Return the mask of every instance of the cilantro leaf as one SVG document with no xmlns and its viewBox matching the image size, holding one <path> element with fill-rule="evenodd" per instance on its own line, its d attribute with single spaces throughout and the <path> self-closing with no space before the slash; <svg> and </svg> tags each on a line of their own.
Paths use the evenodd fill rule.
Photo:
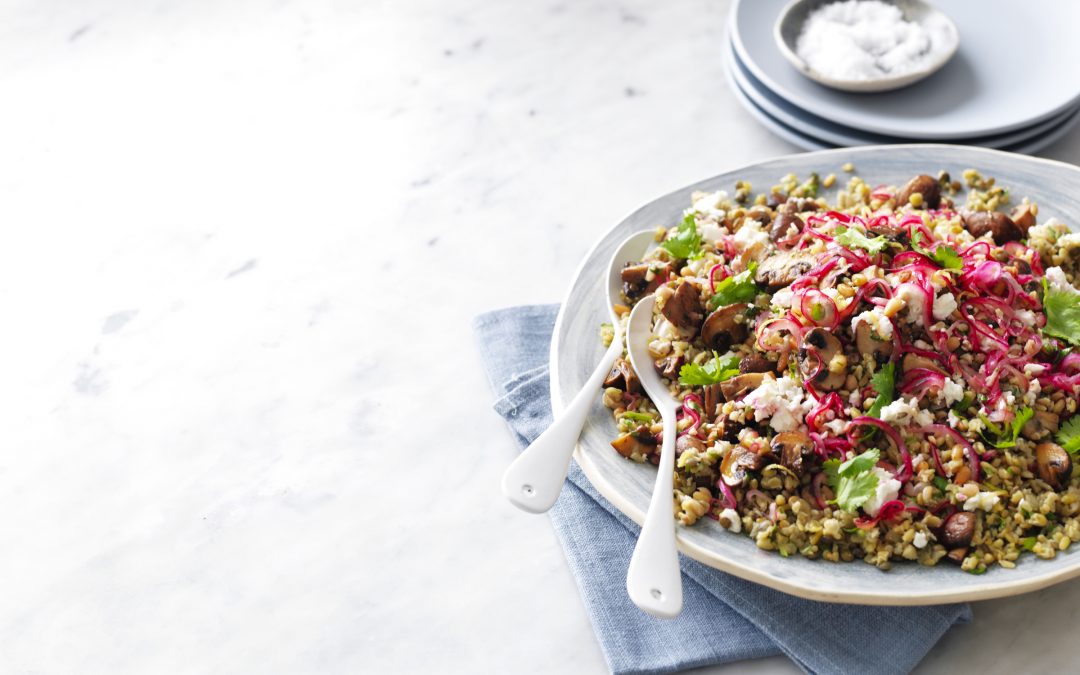
<svg viewBox="0 0 1080 675">
<path fill-rule="evenodd" d="M 943 493 L 947 492 L 948 481 L 941 476 L 934 476 L 933 483 L 937 489 Z"/>
<path fill-rule="evenodd" d="M 913 250 L 926 256 L 945 270 L 953 270 L 958 271 L 962 269 L 963 265 L 962 259 L 956 250 L 949 246 L 941 243 L 937 244 L 933 251 L 923 248 L 921 244 L 925 237 L 922 231 L 917 231 L 912 235 L 911 245 Z"/>
<path fill-rule="evenodd" d="M 673 236 L 663 242 L 659 245 L 678 259 L 691 259 L 700 255 L 702 238 L 697 228 L 694 214 L 687 214 Z"/>
<path fill-rule="evenodd" d="M 989 438 L 983 433 L 984 440 L 996 448 L 1002 449 L 1015 447 L 1020 433 L 1026 423 L 1033 417 L 1034 411 L 1029 407 L 1023 407 L 1017 410 L 1011 425 L 999 425 L 994 423 L 982 413 L 978 415 L 995 439 Z"/>
<path fill-rule="evenodd" d="M 738 303 L 753 301 L 760 291 L 754 280 L 754 273 L 757 266 L 757 262 L 751 262 L 748 269 L 736 275 L 725 278 L 717 284 L 715 292 L 708 302 L 710 311 L 722 306 Z"/>
<path fill-rule="evenodd" d="M 961 270 L 963 266 L 962 259 L 956 250 L 946 245 L 939 244 L 935 249 L 931 257 L 934 261 L 944 269 L 949 270 Z"/>
<path fill-rule="evenodd" d="M 873 470 L 880 457 L 880 452 L 876 449 L 871 449 L 842 463 L 835 459 L 828 460 L 823 465 L 829 485 L 836 496 L 833 502 L 841 509 L 853 512 L 863 505 L 876 491 L 878 484 L 878 476 Z"/>
<path fill-rule="evenodd" d="M 852 477 L 841 477 L 837 491 L 835 502 L 839 508 L 848 511 L 854 511 L 867 502 L 877 489 L 879 479 L 876 473 L 868 471 L 856 475 Z"/>
<path fill-rule="evenodd" d="M 1021 540 L 1021 544 L 1024 549 L 1028 551 L 1032 551 L 1037 543 L 1037 538 L 1033 536 L 1027 537 Z"/>
<path fill-rule="evenodd" d="M 1065 450 L 1071 454 L 1075 454 L 1080 452 L 1080 415 L 1074 415 L 1062 425 L 1056 436 L 1056 440 Z"/>
<path fill-rule="evenodd" d="M 868 416 L 880 419 L 882 409 L 887 405 L 894 401 L 895 393 L 895 364 L 890 362 L 876 372 L 871 379 L 871 386 L 878 394 L 878 396 L 867 413 Z"/>
<path fill-rule="evenodd" d="M 1043 329 L 1044 333 L 1061 338 L 1075 345 L 1080 346 L 1080 292 L 1070 288 L 1066 289 L 1051 287 L 1044 277 L 1043 281 L 1044 293 L 1043 303 L 1047 321 Z"/>
<path fill-rule="evenodd" d="M 871 239 L 864 234 L 857 230 L 840 225 L 836 229 L 837 236 L 834 237 L 835 242 L 848 248 L 860 248 L 866 250 L 871 253 L 879 253 L 889 245 L 889 240 L 883 236 L 878 236 Z"/>
<path fill-rule="evenodd" d="M 702 386 L 719 383 L 738 375 L 740 359 L 737 355 L 722 359 L 714 353 L 714 358 L 701 365 L 693 364 L 686 364 L 681 367 L 679 375 L 679 380 L 682 384 L 690 386 Z"/>
<path fill-rule="evenodd" d="M 871 470 L 876 465 L 880 458 L 880 450 L 873 448 L 842 463 L 838 468 L 838 472 L 839 476 L 844 477 Z"/>
</svg>

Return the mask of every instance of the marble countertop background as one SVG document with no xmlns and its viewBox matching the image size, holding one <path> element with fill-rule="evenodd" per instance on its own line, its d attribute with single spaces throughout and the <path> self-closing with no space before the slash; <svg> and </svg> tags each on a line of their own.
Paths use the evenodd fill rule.
<svg viewBox="0 0 1080 675">
<path fill-rule="evenodd" d="M 408 0 L 404 2 L 103 0 L 23 2 L 0 7 L 0 223 L 0 307 L 6 323 L 0 353 L 0 598 L 0 671 L 23 673 L 257 673 L 605 672 L 602 657 L 549 522 L 519 513 L 499 495 L 499 477 L 514 453 L 480 368 L 468 320 L 485 309 L 560 299 L 580 257 L 602 232 L 645 201 L 700 178 L 794 150 L 744 113 L 727 88 L 721 64 L 728 2 Z M 918 671 L 1050 671 L 1074 666 L 1066 641 L 1080 596 L 1076 582 L 1022 598 L 977 604 L 974 624 L 951 631 Z M 795 673 L 776 658 L 709 672 Z M 1080 130 L 1043 154 L 1080 162 Z"/>
</svg>

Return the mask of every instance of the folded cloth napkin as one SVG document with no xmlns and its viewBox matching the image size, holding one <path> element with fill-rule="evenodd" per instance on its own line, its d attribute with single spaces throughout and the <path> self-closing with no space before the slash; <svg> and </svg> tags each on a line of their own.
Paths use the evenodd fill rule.
<svg viewBox="0 0 1080 675">
<path fill-rule="evenodd" d="M 730 575 L 680 556 L 684 590 L 684 609 L 678 619 L 666 620 L 651 617 L 633 606 L 625 590 L 625 576 L 639 529 L 596 491 L 576 464 L 571 465 L 567 484 L 549 514 L 612 673 L 663 673 L 784 653 L 807 673 L 908 673 L 953 624 L 971 621 L 970 607 L 958 604 L 922 607 L 874 607 L 825 603 L 801 599 Z M 474 320 L 474 328 L 493 389 L 498 397 L 493 407 L 508 423 L 521 449 L 529 445 L 552 421 L 546 360 L 558 305 L 513 307 L 480 315 Z"/>
</svg>

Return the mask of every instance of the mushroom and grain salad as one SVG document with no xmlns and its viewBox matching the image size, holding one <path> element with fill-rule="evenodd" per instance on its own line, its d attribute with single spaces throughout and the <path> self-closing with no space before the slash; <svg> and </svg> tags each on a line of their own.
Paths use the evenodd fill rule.
<svg viewBox="0 0 1080 675">
<path fill-rule="evenodd" d="M 697 194 L 678 226 L 657 229 L 657 249 L 621 271 L 626 305 L 615 308 L 624 323 L 634 302 L 653 292 L 658 300 L 649 352 L 680 406 L 673 511 L 683 526 L 709 516 L 734 533 L 746 533 L 763 549 L 834 561 L 860 559 L 884 569 L 897 559 L 934 565 L 944 558 L 975 574 L 995 564 L 1010 568 L 1025 551 L 1049 559 L 1080 539 L 1080 472 L 1073 472 L 1074 455 L 1080 451 L 1080 236 L 1052 218 L 1039 223 L 1036 203 L 1011 204 L 1008 190 L 970 169 L 961 181 L 921 174 L 901 186 L 872 186 L 854 175 L 831 203 L 818 193 L 837 179 L 787 176 L 767 194 L 752 196 L 751 186 L 739 181 L 732 199 L 724 192 Z M 612 448 L 635 462 L 658 462 L 661 420 L 628 361 L 620 359 L 604 382 L 604 404 L 613 411 L 619 434 Z"/>
</svg>

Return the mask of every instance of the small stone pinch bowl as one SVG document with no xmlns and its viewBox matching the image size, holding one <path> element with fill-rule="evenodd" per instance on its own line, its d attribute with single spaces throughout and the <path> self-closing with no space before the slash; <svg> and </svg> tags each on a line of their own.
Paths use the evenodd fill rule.
<svg viewBox="0 0 1080 675">
<path fill-rule="evenodd" d="M 774 27 L 774 39 L 781 53 L 803 75 L 823 85 L 840 90 L 854 92 L 877 92 L 893 90 L 910 85 L 929 76 L 944 66 L 956 52 L 959 46 L 959 33 L 953 21 L 945 14 L 922 0 L 894 0 L 890 2 L 901 10 L 904 20 L 927 27 L 941 28 L 947 40 L 947 47 L 939 51 L 939 57 L 918 70 L 898 75 L 873 79 L 845 80 L 828 77 L 812 69 L 796 52 L 796 45 L 799 34 L 810 13 L 823 6 L 839 0 L 793 0 L 781 13 Z"/>
</svg>

